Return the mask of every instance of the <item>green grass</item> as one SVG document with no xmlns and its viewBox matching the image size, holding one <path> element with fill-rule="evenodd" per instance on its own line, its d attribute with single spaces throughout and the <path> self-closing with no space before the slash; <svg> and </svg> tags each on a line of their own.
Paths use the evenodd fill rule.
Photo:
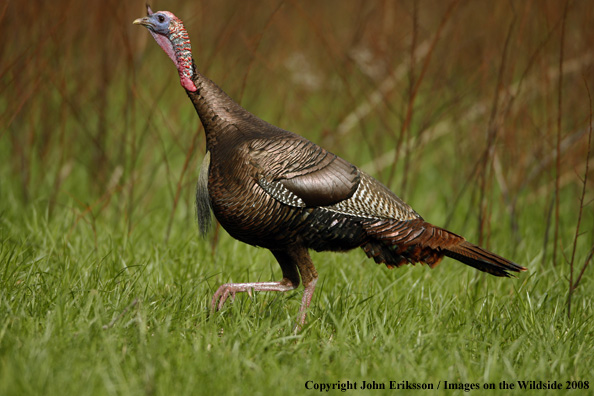
<svg viewBox="0 0 594 396">
<path fill-rule="evenodd" d="M 257 8 L 250 2 L 206 1 L 153 4 L 153 9 L 169 8 L 186 22 L 199 68 L 256 115 L 313 140 L 378 177 L 426 218 L 529 268 L 513 279 L 494 278 L 446 258 L 435 270 L 419 265 L 390 270 L 367 259 L 362 251 L 311 254 L 320 276 L 303 332 L 294 333 L 302 292 L 242 294 L 216 314 L 209 311 L 210 299 L 220 283 L 279 280 L 281 271 L 269 252 L 239 243 L 220 229 L 200 240 L 194 215 L 194 188 L 205 142 L 196 114 L 180 87 L 173 66 L 144 29 L 130 23 L 145 11 L 131 2 L 58 2 L 9 2 L 0 8 L 1 55 L 0 74 L 0 395 L 61 394 L 68 395 L 303 394 L 307 384 L 407 382 L 439 386 L 443 395 L 466 391 L 444 391 L 444 381 L 457 385 L 514 383 L 512 394 L 594 394 L 594 279 L 590 254 L 594 241 L 590 90 L 594 93 L 591 43 L 594 9 L 589 2 L 570 2 L 562 41 L 564 2 L 460 2 L 447 19 L 434 47 L 430 46 L 451 3 L 349 1 L 299 2 L 262 0 Z M 588 382 L 588 389 L 531 392 L 519 389 L 518 381 Z M 358 390 L 357 394 L 409 394 L 408 390 Z M 569 285 L 587 266 L 568 307 Z M 368 110 L 339 134 L 337 129 L 362 109 Z M 413 49 L 433 48 L 427 53 L 411 58 Z M 472 390 L 472 394 L 500 394 L 491 390 Z M 409 107 L 412 111 L 409 126 L 403 129 Z"/>
<path fill-rule="evenodd" d="M 0 394 L 184 394 L 303 393 L 307 381 L 323 383 L 375 381 L 381 383 L 405 381 L 438 385 L 438 382 L 492 384 L 522 380 L 591 381 L 594 367 L 592 277 L 587 276 L 576 293 L 572 318 L 566 318 L 566 267 L 540 269 L 537 257 L 519 256 L 532 271 L 513 280 L 487 277 L 448 259 L 434 270 L 417 266 L 390 271 L 365 259 L 363 253 L 313 255 L 321 276 L 305 329 L 297 335 L 291 332 L 297 316 L 301 290 L 285 294 L 256 293 L 252 299 L 243 294 L 217 314 L 207 310 L 213 292 L 222 281 L 272 280 L 280 277 L 277 265 L 268 252 L 241 244 L 223 234 L 213 257 L 207 241 L 198 239 L 195 227 L 175 226 L 168 244 L 161 242 L 166 217 L 156 211 L 151 217 L 152 227 L 130 235 L 125 232 L 125 222 L 77 227 L 78 232 L 69 232 L 75 216 L 66 212 L 49 221 L 42 204 L 29 206 L 24 217 L 22 207 L 9 195 L 2 196 L 1 263 Z"/>
</svg>

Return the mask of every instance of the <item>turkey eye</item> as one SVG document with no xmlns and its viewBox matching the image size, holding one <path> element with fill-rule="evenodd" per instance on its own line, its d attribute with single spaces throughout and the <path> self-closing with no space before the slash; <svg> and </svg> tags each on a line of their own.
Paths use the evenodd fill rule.
<svg viewBox="0 0 594 396">
<path fill-rule="evenodd" d="M 165 17 L 161 15 L 158 16 L 158 20 L 161 24 L 162 23 L 165 21 Z"/>
</svg>

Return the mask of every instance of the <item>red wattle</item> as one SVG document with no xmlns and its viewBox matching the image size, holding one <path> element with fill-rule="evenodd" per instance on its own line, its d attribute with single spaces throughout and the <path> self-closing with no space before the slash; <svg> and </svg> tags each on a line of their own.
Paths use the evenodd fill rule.
<svg viewBox="0 0 594 396">
<path fill-rule="evenodd" d="M 197 87 L 195 85 L 192 80 L 187 77 L 183 76 L 180 76 L 180 84 L 187 90 L 193 92 L 197 91 Z"/>
</svg>

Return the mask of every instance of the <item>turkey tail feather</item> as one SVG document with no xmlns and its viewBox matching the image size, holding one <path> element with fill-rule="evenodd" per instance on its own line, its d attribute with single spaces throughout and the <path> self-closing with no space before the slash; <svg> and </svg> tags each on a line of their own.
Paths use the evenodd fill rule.
<svg viewBox="0 0 594 396">
<path fill-rule="evenodd" d="M 386 219 L 365 223 L 364 228 L 372 240 L 365 243 L 362 247 L 364 251 L 378 263 L 384 262 L 389 268 L 417 262 L 425 263 L 433 268 L 439 263 L 444 255 L 480 270 L 501 277 L 510 277 L 509 272 L 519 272 L 527 269 L 469 242 L 462 237 L 449 231 L 432 225 L 419 218 L 413 220 L 401 221 Z"/>
<path fill-rule="evenodd" d="M 480 270 L 496 276 L 505 277 L 510 277 L 508 271 L 519 272 L 524 271 L 527 269 L 500 256 L 483 249 L 482 248 L 467 241 L 461 243 L 443 250 L 445 255 Z"/>
</svg>

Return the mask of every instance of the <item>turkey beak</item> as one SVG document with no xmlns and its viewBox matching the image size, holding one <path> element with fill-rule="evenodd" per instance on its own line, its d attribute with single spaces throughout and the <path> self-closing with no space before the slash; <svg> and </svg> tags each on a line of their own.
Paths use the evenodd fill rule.
<svg viewBox="0 0 594 396">
<path fill-rule="evenodd" d="M 140 25 L 147 27 L 147 28 L 152 26 L 152 24 L 148 16 L 147 17 L 139 18 L 133 21 L 133 24 Z"/>
</svg>

